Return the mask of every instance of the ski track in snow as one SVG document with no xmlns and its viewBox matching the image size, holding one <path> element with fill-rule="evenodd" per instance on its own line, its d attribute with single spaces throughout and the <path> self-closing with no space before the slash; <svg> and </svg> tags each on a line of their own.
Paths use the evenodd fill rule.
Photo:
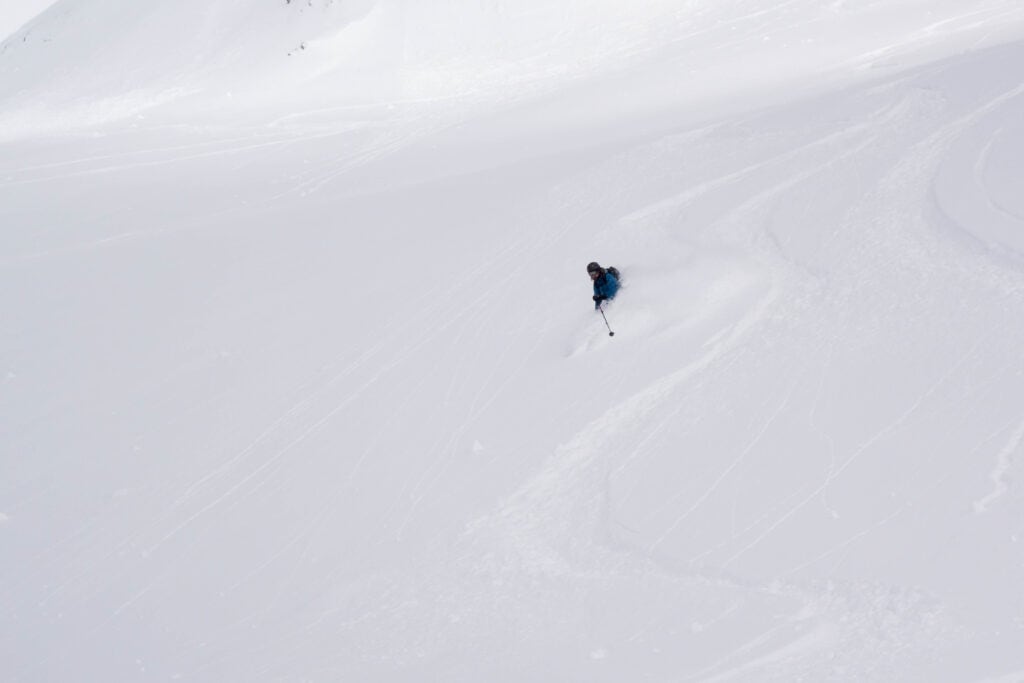
<svg viewBox="0 0 1024 683">
<path fill-rule="evenodd" d="M 987 511 L 1001 498 L 1009 491 L 1009 480 L 1008 475 L 1015 462 L 1015 457 L 1018 453 L 1024 440 L 1024 422 L 1021 422 L 1014 430 L 1007 441 L 997 454 L 995 465 L 988 477 L 993 483 L 993 490 L 987 495 L 973 502 L 973 509 L 976 514 L 981 514 Z"/>
<path fill-rule="evenodd" d="M 778 405 L 776 409 L 764 423 L 760 429 L 740 452 L 734 461 L 727 466 L 709 488 L 704 491 L 681 516 L 677 517 L 672 523 L 650 546 L 649 551 L 654 552 L 696 510 L 717 490 L 725 479 L 743 462 L 746 457 L 762 438 L 767 430 L 784 410 L 788 407 L 789 402 L 795 382 L 785 397 Z"/>
<path fill-rule="evenodd" d="M 983 339 L 975 345 L 975 350 L 964 355 L 961 360 L 949 368 L 899 415 L 855 449 L 843 461 L 833 463 L 823 483 L 774 521 L 764 525 L 762 532 L 723 561 L 723 567 L 731 564 L 762 542 L 773 532 L 812 501 L 824 498 L 830 485 L 854 464 L 860 456 L 907 424 L 908 420 L 967 364 L 975 360 L 978 348 L 987 340 Z M 504 518 L 532 518 L 520 508 L 520 499 L 543 501 L 536 503 L 540 509 L 550 509 L 550 497 L 571 486 L 566 482 L 558 482 L 559 476 L 550 471 L 539 477 L 536 483 L 513 497 L 514 504 L 505 504 L 500 515 Z M 807 648 L 814 649 L 823 647 L 832 639 L 809 635 L 794 643 L 783 647 L 771 655 L 752 660 L 735 669 L 708 679 L 717 680 L 739 675 L 748 670 L 756 670 L 770 662 L 784 659 Z M 798 572 L 848 547 L 877 529 L 885 526 L 906 512 L 910 504 L 908 500 L 870 527 L 862 529 L 821 554 L 792 569 L 790 574 Z M 760 436 L 756 434 L 746 449 L 740 452 L 735 461 L 724 469 L 719 477 L 649 548 L 654 550 L 705 500 L 711 495 L 757 442 Z M 636 397 L 615 412 L 615 417 L 606 414 L 600 421 L 603 434 L 595 441 L 607 444 L 612 438 L 603 430 L 612 430 L 618 425 L 626 425 L 636 420 L 638 415 L 649 412 L 651 408 L 628 410 L 625 405 L 644 402 L 642 398 Z M 589 434 L 585 430 L 559 457 L 565 461 L 577 464 L 578 469 L 566 470 L 567 465 L 560 464 L 561 478 L 578 476 L 570 473 L 584 469 L 588 464 L 584 454 L 590 449 L 577 447 L 577 442 L 587 443 Z M 1019 90 L 1011 90 L 979 108 L 972 114 L 951 126 L 954 130 L 969 122 L 975 122 L 995 108 L 1017 96 Z M 652 211 L 678 210 L 679 206 L 687 204 L 692 196 L 701 194 L 703 190 L 699 189 L 636 214 L 631 219 L 647 219 Z M 1016 433 L 1000 456 L 997 471 L 993 473 L 993 481 L 999 482 L 1007 467 L 1006 456 L 1019 445 L 1021 435 Z M 781 184 L 764 195 L 769 196 L 811 177 L 816 172 L 811 172 Z M 925 154 L 933 158 L 936 149 L 943 149 L 927 141 L 921 146 Z M 661 389 L 652 389 L 641 396 L 663 394 Z M 787 398 L 779 405 L 776 415 L 786 408 Z M 541 526 L 536 518 L 527 525 L 531 528 Z M 941 132 L 932 139 L 946 138 L 949 133 Z M 550 560 L 544 564 L 554 567 L 561 563 Z M 866 148 L 862 146 L 851 151 L 851 156 Z M 662 427 L 655 426 L 652 435 L 657 434 Z M 765 427 L 771 425 L 773 418 L 769 417 Z M 681 372 L 688 376 L 690 367 Z M 997 489 L 997 497 L 1004 491 Z M 926 180 L 931 174 L 922 175 Z M 905 165 L 919 163 L 912 161 Z"/>
</svg>

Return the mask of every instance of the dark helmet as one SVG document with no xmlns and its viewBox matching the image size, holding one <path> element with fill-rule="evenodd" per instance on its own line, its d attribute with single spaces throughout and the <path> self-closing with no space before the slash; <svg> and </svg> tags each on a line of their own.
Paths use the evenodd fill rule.
<svg viewBox="0 0 1024 683">
<path fill-rule="evenodd" d="M 590 262 L 587 266 L 587 273 L 596 272 L 601 272 L 602 268 L 597 262 Z"/>
</svg>

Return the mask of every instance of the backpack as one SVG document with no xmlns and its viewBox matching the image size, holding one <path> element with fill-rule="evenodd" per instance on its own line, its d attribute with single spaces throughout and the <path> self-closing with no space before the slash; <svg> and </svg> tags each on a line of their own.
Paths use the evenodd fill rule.
<svg viewBox="0 0 1024 683">
<path fill-rule="evenodd" d="M 613 266 L 605 268 L 606 271 L 614 276 L 614 277 L 621 285 L 622 281 L 622 277 L 618 269 Z"/>
</svg>

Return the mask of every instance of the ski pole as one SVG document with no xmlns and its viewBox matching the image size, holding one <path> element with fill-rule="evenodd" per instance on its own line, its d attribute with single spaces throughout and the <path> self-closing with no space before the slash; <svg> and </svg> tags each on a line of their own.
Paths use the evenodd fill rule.
<svg viewBox="0 0 1024 683">
<path fill-rule="evenodd" d="M 601 313 L 607 328 L 609 329 L 609 336 L 614 336 L 615 333 L 611 329 L 604 311 L 603 306 L 599 303 L 598 307 Z"/>
</svg>

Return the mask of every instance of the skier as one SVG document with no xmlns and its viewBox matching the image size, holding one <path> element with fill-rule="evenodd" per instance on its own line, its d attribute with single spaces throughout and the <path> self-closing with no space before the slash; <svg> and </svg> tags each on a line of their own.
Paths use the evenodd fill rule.
<svg viewBox="0 0 1024 683">
<path fill-rule="evenodd" d="M 592 262 L 587 265 L 587 271 L 593 283 L 593 288 L 594 294 L 592 298 L 595 303 L 595 310 L 600 309 L 602 301 L 614 299 L 619 289 L 620 285 L 618 275 L 618 271 L 614 268 L 605 269 L 596 262 Z"/>
</svg>

